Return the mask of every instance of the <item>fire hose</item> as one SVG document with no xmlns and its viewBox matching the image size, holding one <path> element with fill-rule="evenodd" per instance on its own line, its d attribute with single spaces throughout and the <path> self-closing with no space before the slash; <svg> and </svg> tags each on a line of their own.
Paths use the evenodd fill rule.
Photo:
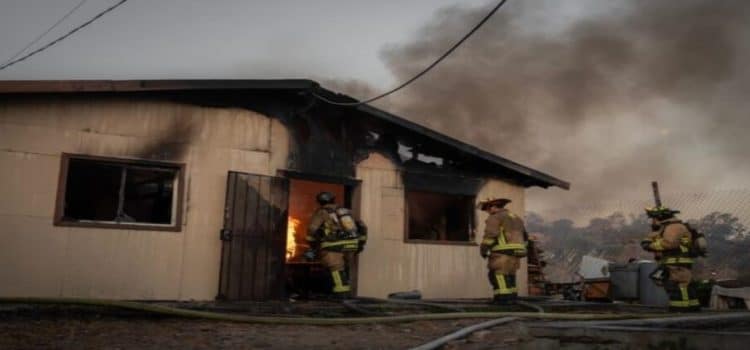
<svg viewBox="0 0 750 350">
<path fill-rule="evenodd" d="M 394 299 L 392 298 L 385 299 L 365 297 L 356 297 L 358 298 L 341 301 L 343 306 L 353 311 L 367 315 L 372 315 L 376 314 L 357 305 L 359 302 L 368 302 L 390 304 L 411 305 L 428 307 L 456 312 L 466 312 L 463 308 L 455 306 L 442 304 L 442 303 L 411 300 Z M 536 311 L 543 314 L 545 312 L 543 308 L 537 305 L 519 300 L 516 304 Z"/>
<path fill-rule="evenodd" d="M 407 300 L 390 298 L 386 299 L 365 297 L 358 297 L 354 300 L 358 301 L 395 304 L 410 305 L 431 307 L 455 312 L 464 312 L 465 310 L 459 307 L 437 303 L 413 300 Z"/>
<path fill-rule="evenodd" d="M 429 350 L 436 349 L 448 343 L 448 342 L 462 338 L 474 332 L 484 329 L 519 320 L 514 317 L 505 317 L 488 321 L 478 324 L 463 328 L 455 332 L 414 348 L 409 350 Z"/>
<path fill-rule="evenodd" d="M 340 325 L 408 322 L 430 320 L 447 320 L 493 318 L 510 317 L 551 320 L 603 320 L 664 317 L 663 314 L 581 314 L 563 313 L 502 312 L 456 312 L 367 317 L 325 318 L 299 317 L 260 316 L 230 314 L 184 309 L 140 302 L 81 298 L 43 298 L 5 297 L 0 299 L 0 303 L 11 304 L 47 304 L 110 307 L 144 312 L 166 316 L 236 322 L 245 323 L 276 324 L 333 325 Z"/>
<path fill-rule="evenodd" d="M 503 317 L 501 318 L 487 321 L 474 325 L 466 327 L 445 336 L 439 338 L 427 343 L 411 349 L 412 350 L 430 350 L 437 349 L 451 341 L 454 340 L 460 339 L 474 332 L 518 320 L 516 317 Z M 538 313 L 544 313 L 543 307 L 518 300 L 516 303 L 523 306 L 537 310 Z"/>
</svg>

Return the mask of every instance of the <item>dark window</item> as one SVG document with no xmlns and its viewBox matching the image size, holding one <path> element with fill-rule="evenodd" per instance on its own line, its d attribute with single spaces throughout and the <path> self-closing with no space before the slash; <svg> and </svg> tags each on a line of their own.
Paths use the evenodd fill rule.
<svg viewBox="0 0 750 350">
<path fill-rule="evenodd" d="M 63 190 L 60 196 L 62 203 L 58 203 L 56 222 L 60 224 L 70 224 L 88 226 L 100 226 L 143 228 L 179 229 L 179 205 L 180 193 L 179 188 L 182 166 L 173 164 L 72 156 L 64 155 L 63 160 L 62 179 L 61 186 Z"/>
<path fill-rule="evenodd" d="M 463 195 L 456 195 L 415 191 L 406 191 L 408 225 L 407 240 L 441 242 L 458 242 L 473 243 L 474 211 L 473 205 L 475 197 Z"/>
</svg>

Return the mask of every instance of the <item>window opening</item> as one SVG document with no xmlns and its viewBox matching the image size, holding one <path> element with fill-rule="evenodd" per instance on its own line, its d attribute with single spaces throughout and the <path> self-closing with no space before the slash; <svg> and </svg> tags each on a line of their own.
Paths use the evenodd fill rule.
<svg viewBox="0 0 750 350">
<path fill-rule="evenodd" d="M 68 161 L 62 209 L 59 221 L 66 223 L 89 223 L 172 226 L 177 224 L 178 195 L 177 188 L 180 172 L 179 166 L 134 163 L 130 161 L 123 161 L 69 157 Z"/>
<path fill-rule="evenodd" d="M 473 230 L 474 224 L 474 197 L 470 196 L 417 191 L 406 191 L 408 225 L 407 240 L 415 240 L 453 242 L 473 242 L 474 238 Z"/>
</svg>

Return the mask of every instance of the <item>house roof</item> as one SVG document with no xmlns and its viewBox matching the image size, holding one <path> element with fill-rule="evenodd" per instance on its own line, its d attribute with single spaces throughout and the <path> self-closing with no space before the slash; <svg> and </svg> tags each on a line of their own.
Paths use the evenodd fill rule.
<svg viewBox="0 0 750 350">
<path fill-rule="evenodd" d="M 47 80 L 25 81 L 0 81 L 0 94 L 74 93 L 97 92 L 136 92 L 159 91 L 216 90 L 307 90 L 313 89 L 329 98 L 344 102 L 357 102 L 352 97 L 323 88 L 315 81 L 303 79 L 283 79 L 281 80 Z M 407 129 L 462 152 L 477 157 L 482 160 L 499 166 L 528 180 L 530 184 L 546 187 L 555 186 L 565 189 L 570 189 L 570 183 L 481 149 L 367 104 L 339 108 L 354 108 L 361 112 Z"/>
</svg>

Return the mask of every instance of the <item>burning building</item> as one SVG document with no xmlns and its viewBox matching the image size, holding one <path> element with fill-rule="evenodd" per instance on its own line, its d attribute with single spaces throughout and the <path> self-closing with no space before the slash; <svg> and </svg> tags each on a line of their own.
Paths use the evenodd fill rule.
<svg viewBox="0 0 750 350">
<path fill-rule="evenodd" d="M 335 193 L 340 204 L 348 206 L 370 226 L 368 246 L 351 268 L 352 281 L 357 295 L 379 297 L 395 291 L 418 289 L 427 297 L 487 297 L 491 293 L 477 246 L 483 227 L 483 217 L 474 204 L 483 197 L 498 196 L 512 198 L 511 209 L 519 213 L 524 211 L 524 189 L 531 186 L 568 188 L 568 183 L 446 136 L 366 104 L 353 107 L 334 106 L 317 100 L 311 92 L 336 101 L 350 102 L 354 99 L 325 89 L 309 80 L 183 80 L 171 81 L 0 81 L 0 188 L 5 198 L 0 204 L 0 295 L 178 300 L 195 299 L 263 300 L 283 297 L 318 265 L 303 259 L 307 221 L 315 207 L 314 195 L 323 189 Z M 518 274 L 521 293 L 526 285 L 526 267 Z"/>
</svg>

